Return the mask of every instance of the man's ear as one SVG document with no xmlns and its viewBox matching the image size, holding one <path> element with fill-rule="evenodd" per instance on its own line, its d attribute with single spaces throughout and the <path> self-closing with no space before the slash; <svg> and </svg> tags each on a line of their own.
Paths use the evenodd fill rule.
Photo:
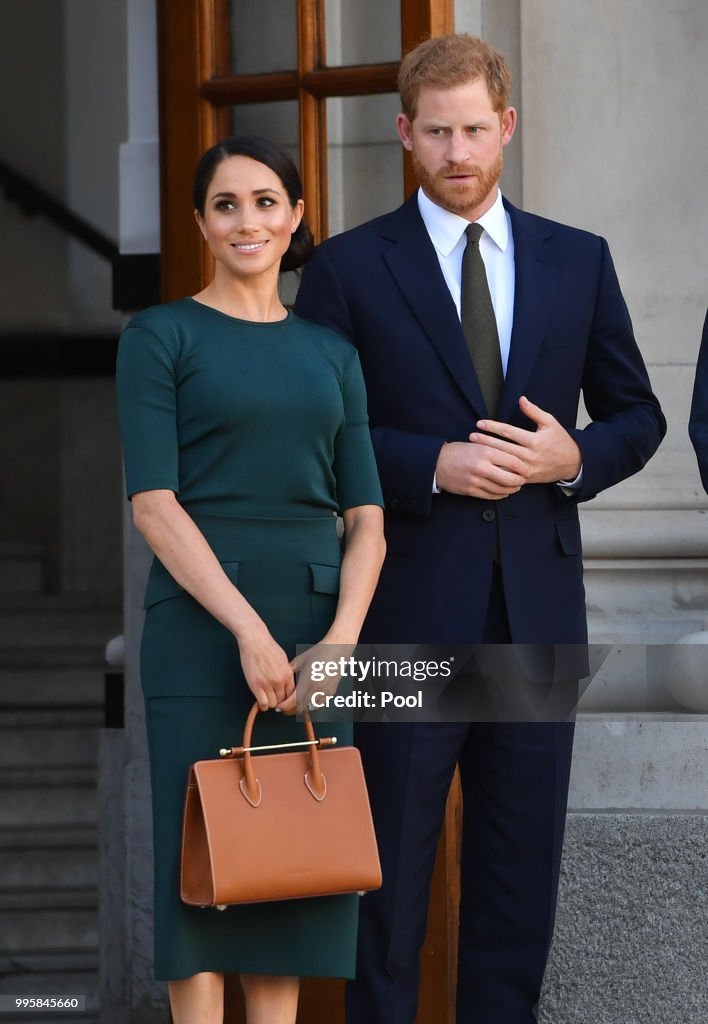
<svg viewBox="0 0 708 1024">
<path fill-rule="evenodd" d="M 396 123 L 399 136 L 403 145 L 406 150 L 411 151 L 413 147 L 412 136 L 412 124 L 409 118 L 404 113 L 400 113 L 397 117 Z"/>
<path fill-rule="evenodd" d="M 500 115 L 501 131 L 501 137 L 502 145 L 507 145 L 513 136 L 517 123 L 517 112 L 515 108 L 511 107 L 506 107 Z"/>
</svg>

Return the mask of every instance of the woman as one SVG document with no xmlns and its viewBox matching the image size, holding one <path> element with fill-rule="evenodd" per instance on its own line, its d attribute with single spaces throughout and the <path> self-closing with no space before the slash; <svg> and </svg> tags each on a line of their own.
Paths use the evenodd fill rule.
<svg viewBox="0 0 708 1024">
<path fill-rule="evenodd" d="M 131 321 L 121 339 L 117 375 L 127 483 L 135 523 L 156 555 L 148 581 L 141 661 L 152 775 L 155 857 L 156 977 L 168 980 L 174 1024 L 218 1023 L 223 1020 L 223 973 L 240 973 L 249 1024 L 295 1024 L 300 975 L 352 976 L 356 936 L 357 896 L 341 896 L 227 908 L 226 912 L 185 906 L 179 899 L 179 855 L 182 806 L 188 765 L 238 741 L 254 698 L 262 709 L 295 710 L 293 658 L 296 644 L 355 644 L 384 559 L 381 495 L 369 438 L 363 384 L 355 350 L 337 334 L 289 314 L 278 297 L 278 272 L 302 265 L 312 247 L 312 236 L 303 221 L 302 185 L 291 158 L 272 143 L 256 137 L 232 137 L 205 152 L 197 169 L 194 188 L 195 219 L 215 259 L 214 280 L 195 296 L 144 311 Z M 301 725 L 285 714 L 269 714 L 256 723 L 259 744 L 300 739 Z M 341 572 L 336 512 L 344 519 L 345 541 Z M 346 725 L 337 727 L 341 742 L 352 742 Z"/>
</svg>

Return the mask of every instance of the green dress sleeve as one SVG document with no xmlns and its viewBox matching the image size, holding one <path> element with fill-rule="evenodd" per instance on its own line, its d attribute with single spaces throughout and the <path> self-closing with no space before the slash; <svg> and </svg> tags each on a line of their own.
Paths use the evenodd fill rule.
<svg viewBox="0 0 708 1024">
<path fill-rule="evenodd" d="M 335 438 L 334 465 L 338 506 L 340 511 L 362 505 L 372 504 L 383 506 L 383 499 L 369 430 L 365 387 L 357 351 L 352 348 L 343 378 L 344 424 Z"/>
<path fill-rule="evenodd" d="M 167 489 L 179 494 L 178 441 L 176 397 L 177 357 L 167 342 L 149 329 L 129 324 L 123 332 L 119 345 L 116 374 L 120 425 L 123 445 L 127 492 L 129 498 L 137 492 L 155 489 Z"/>
</svg>

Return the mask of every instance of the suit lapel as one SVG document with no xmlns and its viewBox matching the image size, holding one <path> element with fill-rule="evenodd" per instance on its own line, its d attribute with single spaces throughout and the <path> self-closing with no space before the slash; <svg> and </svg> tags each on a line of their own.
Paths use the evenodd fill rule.
<svg viewBox="0 0 708 1024">
<path fill-rule="evenodd" d="M 472 364 L 455 306 L 442 274 L 436 252 L 419 214 L 415 195 L 386 220 L 382 235 L 394 243 L 384 254 L 384 258 L 406 301 L 414 313 L 422 329 L 472 407 L 476 418 L 486 414 L 484 402 Z"/>
<path fill-rule="evenodd" d="M 521 211 L 505 201 L 505 206 L 510 215 L 514 242 L 515 286 L 513 323 L 508 366 L 497 419 L 509 421 L 518 413 L 518 399 L 524 392 L 540 350 L 557 289 L 558 269 L 553 256 L 553 238 L 551 225 Z"/>
</svg>

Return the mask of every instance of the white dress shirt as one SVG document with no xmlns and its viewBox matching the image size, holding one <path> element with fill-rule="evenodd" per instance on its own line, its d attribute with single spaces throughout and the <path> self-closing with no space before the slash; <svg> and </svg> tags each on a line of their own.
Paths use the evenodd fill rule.
<svg viewBox="0 0 708 1024">
<path fill-rule="evenodd" d="M 481 255 L 484 263 L 497 326 L 503 372 L 506 377 L 512 332 L 515 285 L 514 243 L 509 214 L 504 207 L 501 191 L 497 190 L 495 202 L 477 221 L 484 229 L 479 242 Z M 465 233 L 470 221 L 437 205 L 419 188 L 417 197 L 420 214 L 435 249 L 444 278 L 461 320 L 461 282 L 462 258 L 467 242 Z M 582 479 L 582 468 L 574 481 L 557 481 L 566 494 L 578 487 Z M 434 493 L 440 493 L 434 477 L 433 487 Z"/>
<path fill-rule="evenodd" d="M 506 376 L 513 322 L 515 281 L 514 245 L 509 216 L 503 205 L 501 194 L 499 190 L 494 205 L 477 221 L 484 228 L 480 241 L 480 252 L 484 263 L 497 325 L 503 371 Z M 421 216 L 436 251 L 442 272 L 461 319 L 461 275 L 462 259 L 467 241 L 465 231 L 470 221 L 437 205 L 419 188 L 418 203 Z"/>
</svg>

